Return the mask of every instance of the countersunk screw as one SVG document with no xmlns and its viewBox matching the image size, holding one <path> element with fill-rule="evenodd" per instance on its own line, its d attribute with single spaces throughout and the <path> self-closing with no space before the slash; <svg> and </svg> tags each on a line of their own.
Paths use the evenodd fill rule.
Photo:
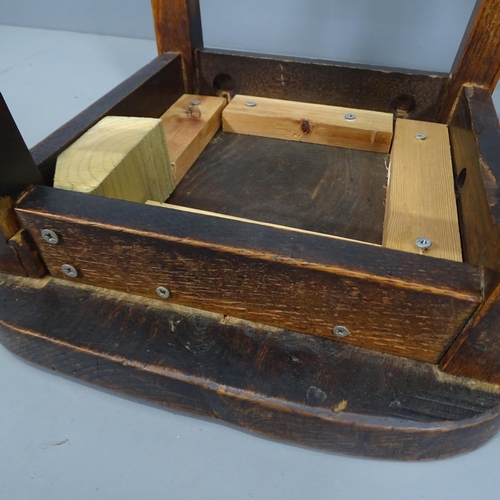
<svg viewBox="0 0 500 500">
<path fill-rule="evenodd" d="M 427 134 L 421 133 L 417 133 L 416 135 L 415 133 L 415 138 L 421 140 L 425 140 L 427 136 L 425 135 Z"/>
<path fill-rule="evenodd" d="M 201 101 L 197 99 L 193 99 L 192 102 L 192 104 L 196 106 L 202 103 L 201 102 Z"/>
<path fill-rule="evenodd" d="M 59 238 L 57 234 L 53 231 L 48 229 L 44 229 L 42 230 L 41 231 L 41 235 L 45 242 L 54 245 L 58 244 L 59 240 Z"/>
<path fill-rule="evenodd" d="M 78 275 L 78 271 L 72 266 L 68 264 L 63 264 L 61 268 L 64 274 L 69 277 L 74 278 L 76 278 Z"/>
<path fill-rule="evenodd" d="M 160 286 L 156 289 L 157 294 L 161 297 L 161 298 L 166 299 L 170 296 L 170 292 L 169 291 L 166 287 Z"/>
<path fill-rule="evenodd" d="M 333 329 L 333 333 L 338 337 L 342 338 L 347 337 L 350 333 L 348 329 L 344 326 L 335 326 Z"/>
<path fill-rule="evenodd" d="M 415 242 L 416 246 L 422 251 L 423 251 L 431 247 L 432 245 L 432 241 L 426 238 L 419 238 L 415 240 Z"/>
<path fill-rule="evenodd" d="M 348 113 L 344 115 L 345 119 L 349 121 L 352 121 L 356 119 L 356 115 L 355 115 L 351 113 Z"/>
<path fill-rule="evenodd" d="M 254 101 L 246 101 L 246 106 L 250 107 L 254 107 L 258 104 Z"/>
</svg>

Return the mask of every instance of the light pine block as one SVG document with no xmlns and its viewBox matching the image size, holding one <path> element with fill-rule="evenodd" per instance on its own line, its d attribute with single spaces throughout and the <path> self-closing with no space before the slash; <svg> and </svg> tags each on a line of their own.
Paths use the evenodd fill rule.
<svg viewBox="0 0 500 500">
<path fill-rule="evenodd" d="M 110 116 L 101 120 L 59 156 L 57 160 L 54 187 L 64 189 L 143 203 L 150 199 L 161 202 L 169 196 L 174 188 L 173 177 L 170 164 L 161 120 L 152 118 L 118 117 Z"/>
<path fill-rule="evenodd" d="M 223 131 L 228 132 L 333 146 L 385 153 L 389 153 L 393 132 L 393 116 L 387 113 L 298 102 L 240 95 L 236 95 L 223 112 Z M 352 120 L 345 119 L 350 114 L 356 118 Z M 253 102 L 256 106 L 248 106 L 246 102 Z"/>
<path fill-rule="evenodd" d="M 383 237 L 383 246 L 394 249 L 415 253 L 421 252 L 414 242 L 417 238 L 425 238 L 431 240 L 432 246 L 425 251 L 424 255 L 462 262 L 462 255 L 459 225 L 454 186 L 454 180 L 448 132 L 446 125 L 399 119 L 396 123 L 388 181 Z M 416 138 L 416 134 L 425 134 L 425 140 Z"/>
</svg>

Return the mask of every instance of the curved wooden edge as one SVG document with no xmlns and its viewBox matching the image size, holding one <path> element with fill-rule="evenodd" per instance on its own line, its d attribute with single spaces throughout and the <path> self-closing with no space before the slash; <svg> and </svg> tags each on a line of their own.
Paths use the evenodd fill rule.
<svg viewBox="0 0 500 500">
<path fill-rule="evenodd" d="M 319 449 L 374 458 L 417 460 L 443 458 L 476 449 L 497 433 L 500 423 L 499 388 L 437 373 L 432 366 L 291 332 L 282 331 L 175 306 L 155 306 L 156 302 L 84 286 L 72 286 L 52 280 L 31 280 L 26 278 L 2 277 L 0 288 L 0 302 L 7 306 L 0 317 L 0 341 L 12 352 L 30 361 L 97 385 L 184 411 L 221 420 L 259 434 Z M 413 393 L 421 386 L 430 392 L 405 401 L 404 388 Z M 381 378 L 382 373 L 392 377 L 389 384 Z M 386 396 L 398 394 L 396 403 Z M 450 401 L 450 393 L 458 400 Z"/>
</svg>

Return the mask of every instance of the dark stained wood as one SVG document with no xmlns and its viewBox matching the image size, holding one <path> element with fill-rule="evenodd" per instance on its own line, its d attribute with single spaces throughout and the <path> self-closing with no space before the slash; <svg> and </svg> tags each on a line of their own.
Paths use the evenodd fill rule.
<svg viewBox="0 0 500 500">
<path fill-rule="evenodd" d="M 5 272 L 22 276 L 27 276 L 26 272 L 22 265 L 16 252 L 9 244 L 9 240 L 19 229 L 19 222 L 14 210 L 14 200 L 10 197 L 0 197 L 0 272 Z"/>
<path fill-rule="evenodd" d="M 451 113 L 462 86 L 467 83 L 483 86 L 492 93 L 500 76 L 500 0 L 477 0 L 476 4 L 459 51 L 452 68 L 450 79 L 438 116 L 439 120 L 446 124 L 451 118 Z"/>
<path fill-rule="evenodd" d="M 46 267 L 38 253 L 36 246 L 28 232 L 22 229 L 11 238 L 10 238 L 8 243 L 15 251 L 27 276 L 33 278 L 42 278 L 47 272 Z"/>
<path fill-rule="evenodd" d="M 156 58 L 78 115 L 31 149 L 31 153 L 47 183 L 52 183 L 55 169 L 55 165 L 58 155 L 68 147 L 103 117 L 110 115 L 148 117 L 159 118 L 184 92 L 182 77 L 181 61 L 179 55 L 166 53 Z"/>
<path fill-rule="evenodd" d="M 315 448 L 370 457 L 411 460 L 441 458 L 471 450 L 481 445 L 498 431 L 500 394 L 497 387 L 439 373 L 435 366 L 368 351 L 341 343 L 164 303 L 52 279 L 32 280 L 4 276 L 0 281 L 0 340 L 8 349 L 29 361 L 97 385 L 184 411 L 214 418 L 260 434 Z"/>
<path fill-rule="evenodd" d="M 168 203 L 328 234 L 364 241 L 381 244 L 384 215 L 385 187 L 387 180 L 386 155 L 348 149 L 232 134 L 218 133 L 169 198 Z"/>
<path fill-rule="evenodd" d="M 459 207 L 462 237 L 466 260 L 485 267 L 485 301 L 442 361 L 443 369 L 448 372 L 493 382 L 500 383 L 500 192 L 499 184 L 500 176 L 500 124 L 489 91 L 484 88 L 464 86 L 449 126 L 455 172 L 457 176 L 466 168 L 465 180 L 459 190 Z"/>
<path fill-rule="evenodd" d="M 226 91 L 248 95 L 373 110 L 394 113 L 400 112 L 410 119 L 434 121 L 447 79 L 444 75 L 431 75 L 403 70 L 363 67 L 313 60 L 267 56 L 205 49 L 197 51 L 200 91 L 203 94 Z"/>
<path fill-rule="evenodd" d="M 194 50 L 203 47 L 201 16 L 199 0 L 151 0 L 154 19 L 157 45 L 159 54 L 166 52 L 179 52 L 182 57 L 184 82 L 186 93 L 197 93 L 196 72 L 194 60 Z"/>
<path fill-rule="evenodd" d="M 45 263 L 53 276 L 64 277 L 60 267 L 66 263 L 74 266 L 79 272 L 78 281 L 155 298 L 157 286 L 166 286 L 171 292 L 170 301 L 330 338 L 336 338 L 331 330 L 338 325 L 346 326 L 351 332 L 345 342 L 436 363 L 481 302 L 479 269 L 469 265 L 397 252 L 370 245 L 170 209 L 142 205 L 47 188 L 37 187 L 17 207 L 18 216 L 37 243 Z M 44 244 L 39 231 L 48 227 L 59 234 L 62 243 L 56 245 Z"/>
<path fill-rule="evenodd" d="M 14 197 L 18 195 L 29 185 L 43 183 L 42 178 L 5 102 L 2 95 L 0 95 L 0 197 L 9 196 Z"/>
</svg>

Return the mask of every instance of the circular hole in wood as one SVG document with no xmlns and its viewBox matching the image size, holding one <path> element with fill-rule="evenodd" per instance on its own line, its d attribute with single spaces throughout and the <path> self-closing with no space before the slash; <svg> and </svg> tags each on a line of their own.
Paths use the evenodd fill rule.
<svg viewBox="0 0 500 500">
<path fill-rule="evenodd" d="M 233 80 L 231 76 L 225 73 L 220 73 L 215 76 L 213 83 L 213 88 L 215 91 L 217 93 L 225 91 L 230 91 L 234 89 L 235 85 Z"/>
<path fill-rule="evenodd" d="M 400 94 L 393 99 L 391 103 L 392 108 L 396 111 L 398 117 L 405 117 L 415 108 L 416 104 L 414 97 L 408 94 Z"/>
</svg>

